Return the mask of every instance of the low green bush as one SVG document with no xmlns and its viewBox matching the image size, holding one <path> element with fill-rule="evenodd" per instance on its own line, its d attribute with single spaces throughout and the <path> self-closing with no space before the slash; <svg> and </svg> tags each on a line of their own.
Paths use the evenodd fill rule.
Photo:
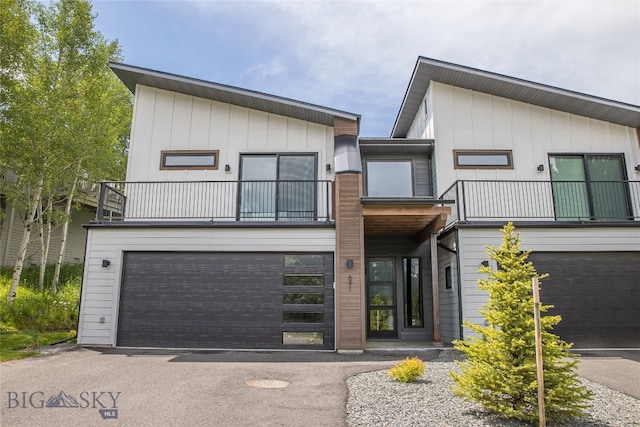
<svg viewBox="0 0 640 427">
<path fill-rule="evenodd" d="M 60 272 L 59 283 L 62 284 L 82 279 L 83 264 L 79 263 L 75 264 L 63 264 Z M 23 269 L 21 274 L 20 285 L 31 289 L 38 289 L 38 286 L 40 270 L 38 266 L 31 266 Z M 55 265 L 47 265 L 45 269 L 44 282 L 45 289 L 50 289 L 53 278 L 55 267 Z M 11 279 L 13 272 L 13 267 L 2 267 L 0 270 L 0 277 Z"/>
<path fill-rule="evenodd" d="M 10 279 L 3 276 L 0 280 L 0 322 L 20 330 L 56 331 L 76 329 L 77 323 L 81 283 L 79 278 L 68 281 L 61 286 L 57 294 L 53 294 L 47 290 L 39 291 L 22 285 L 18 287 L 15 300 L 11 303 L 6 302 L 10 283 Z"/>
<path fill-rule="evenodd" d="M 414 382 L 425 372 L 425 363 L 416 357 L 412 358 L 408 358 L 397 364 L 386 373 L 390 376 L 401 382 L 408 383 Z"/>
</svg>

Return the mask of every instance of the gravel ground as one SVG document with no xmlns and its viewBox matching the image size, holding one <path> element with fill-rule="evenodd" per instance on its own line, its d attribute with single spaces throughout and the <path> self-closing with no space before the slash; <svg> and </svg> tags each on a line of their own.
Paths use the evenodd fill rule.
<svg viewBox="0 0 640 427">
<path fill-rule="evenodd" d="M 361 374 L 348 379 L 347 424 L 352 427 L 361 426 L 432 426 L 455 427 L 462 426 L 523 427 L 531 424 L 494 416 L 483 410 L 481 406 L 475 403 L 462 400 L 451 392 L 448 385 L 454 384 L 447 372 L 457 368 L 454 362 L 455 353 L 444 351 L 439 359 L 427 362 L 425 373 L 417 382 L 409 384 L 401 383 L 387 376 L 386 371 L 378 371 Z M 547 424 L 566 427 L 640 426 L 640 401 L 596 383 L 582 380 L 585 385 L 595 393 L 590 407 L 586 412 L 587 416 L 561 424 Z"/>
</svg>

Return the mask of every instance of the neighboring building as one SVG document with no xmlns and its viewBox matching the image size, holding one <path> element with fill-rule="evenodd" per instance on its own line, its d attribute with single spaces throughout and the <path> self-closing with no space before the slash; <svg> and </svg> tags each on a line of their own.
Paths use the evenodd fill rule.
<svg viewBox="0 0 640 427">
<path fill-rule="evenodd" d="M 81 208 L 72 210 L 63 263 L 78 264 L 83 262 L 85 250 L 86 234 L 83 225 L 96 219 L 97 198 L 95 194 L 91 197 L 89 189 L 82 188 L 79 198 Z M 4 195 L 0 193 L 0 267 L 14 268 L 23 234 L 25 213 L 8 203 Z M 25 258 L 25 266 L 40 266 L 41 256 L 41 246 L 36 227 L 33 229 Z M 62 227 L 53 227 L 47 259 L 47 264 L 56 264 L 59 253 Z"/>
<path fill-rule="evenodd" d="M 103 183 L 97 221 L 86 226 L 88 230 L 78 342 L 84 345 L 145 347 L 360 350 L 378 340 L 448 343 L 465 335 L 460 320 L 483 321 L 477 312 L 487 295 L 476 290 L 477 270 L 486 258 L 484 244 L 499 244 L 499 227 L 509 220 L 515 221 L 539 271 L 553 274 L 543 282 L 543 298 L 554 303 L 565 319 L 556 331 L 581 346 L 640 346 L 640 227 L 640 186 L 634 166 L 640 164 L 640 107 L 616 102 L 420 57 L 390 138 L 358 138 L 359 115 L 256 92 L 121 64 L 112 64 L 112 69 L 136 96 L 126 183 Z"/>
</svg>

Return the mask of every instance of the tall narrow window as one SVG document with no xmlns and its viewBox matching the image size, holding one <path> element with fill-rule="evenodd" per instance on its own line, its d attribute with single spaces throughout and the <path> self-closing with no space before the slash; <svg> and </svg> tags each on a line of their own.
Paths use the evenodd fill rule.
<svg viewBox="0 0 640 427">
<path fill-rule="evenodd" d="M 626 186 L 623 159 L 621 155 L 554 155 L 549 157 L 555 213 L 556 220 L 625 220 L 630 219 L 630 211 L 628 190 Z"/>
<path fill-rule="evenodd" d="M 423 327 L 421 284 L 420 258 L 403 258 L 403 278 L 405 326 L 410 327 Z"/>
<path fill-rule="evenodd" d="M 414 195 L 413 186 L 413 165 L 412 161 L 376 161 L 368 160 L 366 164 L 367 196 L 372 197 L 411 197 Z"/>
<path fill-rule="evenodd" d="M 241 179 L 239 199 L 239 218 L 245 220 L 286 220 L 303 221 L 314 220 L 316 215 L 316 154 L 269 154 L 267 155 L 241 155 Z"/>
</svg>

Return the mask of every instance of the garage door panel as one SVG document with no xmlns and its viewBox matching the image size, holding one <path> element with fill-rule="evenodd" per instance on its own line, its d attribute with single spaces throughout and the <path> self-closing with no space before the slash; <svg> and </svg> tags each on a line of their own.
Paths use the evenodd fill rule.
<svg viewBox="0 0 640 427">
<path fill-rule="evenodd" d="M 563 319 L 554 330 L 563 340 L 574 343 L 576 347 L 640 347 L 640 267 L 640 252 L 606 252 L 600 253 L 588 252 L 554 253 L 534 252 L 529 256 L 538 273 L 549 273 L 549 277 L 543 280 L 541 286 L 541 303 L 555 305 L 547 313 L 551 315 L 560 315 Z"/>
<path fill-rule="evenodd" d="M 284 254 L 262 254 L 131 252 L 126 254 L 122 285 L 117 345 L 143 347 L 246 348 L 288 348 L 282 344 L 282 333 L 288 328 L 283 323 L 283 277 L 292 271 L 284 266 Z M 324 254 L 324 265 L 311 268 L 296 267 L 296 272 L 318 274 L 325 279 L 323 284 L 313 290 L 324 295 L 323 309 L 325 322 L 319 325 L 312 325 L 306 328 L 324 332 L 324 344 L 304 347 L 332 349 L 334 345 L 333 318 L 333 254 Z"/>
</svg>

